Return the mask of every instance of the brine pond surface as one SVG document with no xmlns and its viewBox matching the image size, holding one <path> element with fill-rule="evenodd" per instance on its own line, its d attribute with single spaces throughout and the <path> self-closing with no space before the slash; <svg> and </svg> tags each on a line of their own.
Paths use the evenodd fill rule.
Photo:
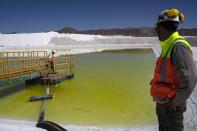
<svg viewBox="0 0 197 131">
<path fill-rule="evenodd" d="M 121 126 L 143 125 L 154 124 L 156 121 L 155 110 L 155 106 L 149 94 L 149 83 L 153 75 L 154 61 L 154 56 L 151 50 L 127 50 L 125 51 L 107 51 L 100 53 L 94 53 L 80 54 L 75 56 L 75 76 L 72 80 L 67 80 L 60 84 L 50 87 L 50 92 L 55 97 L 51 100 L 47 100 L 46 105 L 45 119 L 51 121 L 59 123 L 59 124 L 72 125 Z M 42 101 L 33 102 L 29 102 L 28 99 L 30 96 L 43 95 L 46 91 L 46 85 L 30 84 L 24 89 L 2 98 L 0 98 L 0 118 L 5 118 L 19 120 L 37 121 L 38 119 L 42 104 Z"/>
</svg>

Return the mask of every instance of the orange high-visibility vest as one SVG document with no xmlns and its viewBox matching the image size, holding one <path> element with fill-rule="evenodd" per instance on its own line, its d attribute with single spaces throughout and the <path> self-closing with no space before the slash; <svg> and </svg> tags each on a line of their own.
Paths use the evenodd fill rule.
<svg viewBox="0 0 197 131">
<path fill-rule="evenodd" d="M 161 45 L 162 49 L 162 52 L 156 63 L 156 69 L 155 67 L 154 77 L 151 81 L 151 88 L 150 92 L 152 97 L 153 97 L 153 100 L 160 104 L 163 104 L 170 103 L 172 99 L 175 95 L 180 82 L 180 78 L 176 73 L 174 65 L 171 62 L 170 56 L 171 54 L 172 49 L 175 44 L 180 42 L 185 44 L 189 49 L 191 52 L 191 47 L 189 44 L 183 37 L 179 36 L 178 32 L 176 32 L 171 36 L 170 36 L 164 45 Z"/>
</svg>

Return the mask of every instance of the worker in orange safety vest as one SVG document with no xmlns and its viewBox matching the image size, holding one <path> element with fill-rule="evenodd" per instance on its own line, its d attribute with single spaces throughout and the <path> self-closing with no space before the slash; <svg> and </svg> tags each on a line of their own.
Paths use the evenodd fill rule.
<svg viewBox="0 0 197 131">
<path fill-rule="evenodd" d="M 184 15 L 174 8 L 168 9 L 161 12 L 158 18 L 154 27 L 157 33 L 162 51 L 159 58 L 157 60 L 153 78 L 150 83 L 151 86 L 150 93 L 156 103 L 156 112 L 158 119 L 159 127 L 159 131 L 183 131 L 184 127 L 183 122 L 183 114 L 186 110 L 186 101 L 190 95 L 196 84 L 197 80 L 197 72 L 195 64 L 193 58 L 192 53 L 192 49 L 190 45 L 177 31 L 178 25 L 184 21 Z"/>
<path fill-rule="evenodd" d="M 55 73 L 55 63 L 54 65 L 55 61 L 55 50 L 51 50 L 53 51 L 49 54 L 48 61 L 48 65 L 46 66 L 48 66 L 52 69 L 52 73 Z"/>
</svg>

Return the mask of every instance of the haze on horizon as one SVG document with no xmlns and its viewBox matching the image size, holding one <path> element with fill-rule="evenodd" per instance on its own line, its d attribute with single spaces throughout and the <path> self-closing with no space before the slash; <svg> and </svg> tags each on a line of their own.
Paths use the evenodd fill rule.
<svg viewBox="0 0 197 131">
<path fill-rule="evenodd" d="M 180 10 L 185 16 L 185 22 L 179 27 L 184 28 L 197 28 L 196 24 L 197 22 L 196 16 L 197 8 L 196 9 L 197 1 L 195 0 L 186 0 L 188 1 L 180 0 L 140 0 L 82 0 L 20 0 L 0 0 L 0 33 L 17 32 L 21 33 L 24 32 L 39 32 L 52 31 L 60 29 L 64 27 L 72 27 L 78 30 L 97 29 L 103 28 L 104 29 L 115 28 L 138 27 L 152 26 L 154 24 L 155 20 L 161 10 L 174 7 Z"/>
</svg>

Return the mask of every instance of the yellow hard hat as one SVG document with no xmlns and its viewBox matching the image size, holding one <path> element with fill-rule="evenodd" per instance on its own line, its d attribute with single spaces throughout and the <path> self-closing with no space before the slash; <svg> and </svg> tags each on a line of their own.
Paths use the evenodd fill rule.
<svg viewBox="0 0 197 131">
<path fill-rule="evenodd" d="M 179 23 L 183 23 L 184 21 L 184 15 L 181 13 L 180 12 L 178 9 L 172 8 L 170 9 L 168 9 L 161 12 L 156 22 L 156 24 L 161 23 L 159 22 L 170 21 L 175 21 Z"/>
</svg>

